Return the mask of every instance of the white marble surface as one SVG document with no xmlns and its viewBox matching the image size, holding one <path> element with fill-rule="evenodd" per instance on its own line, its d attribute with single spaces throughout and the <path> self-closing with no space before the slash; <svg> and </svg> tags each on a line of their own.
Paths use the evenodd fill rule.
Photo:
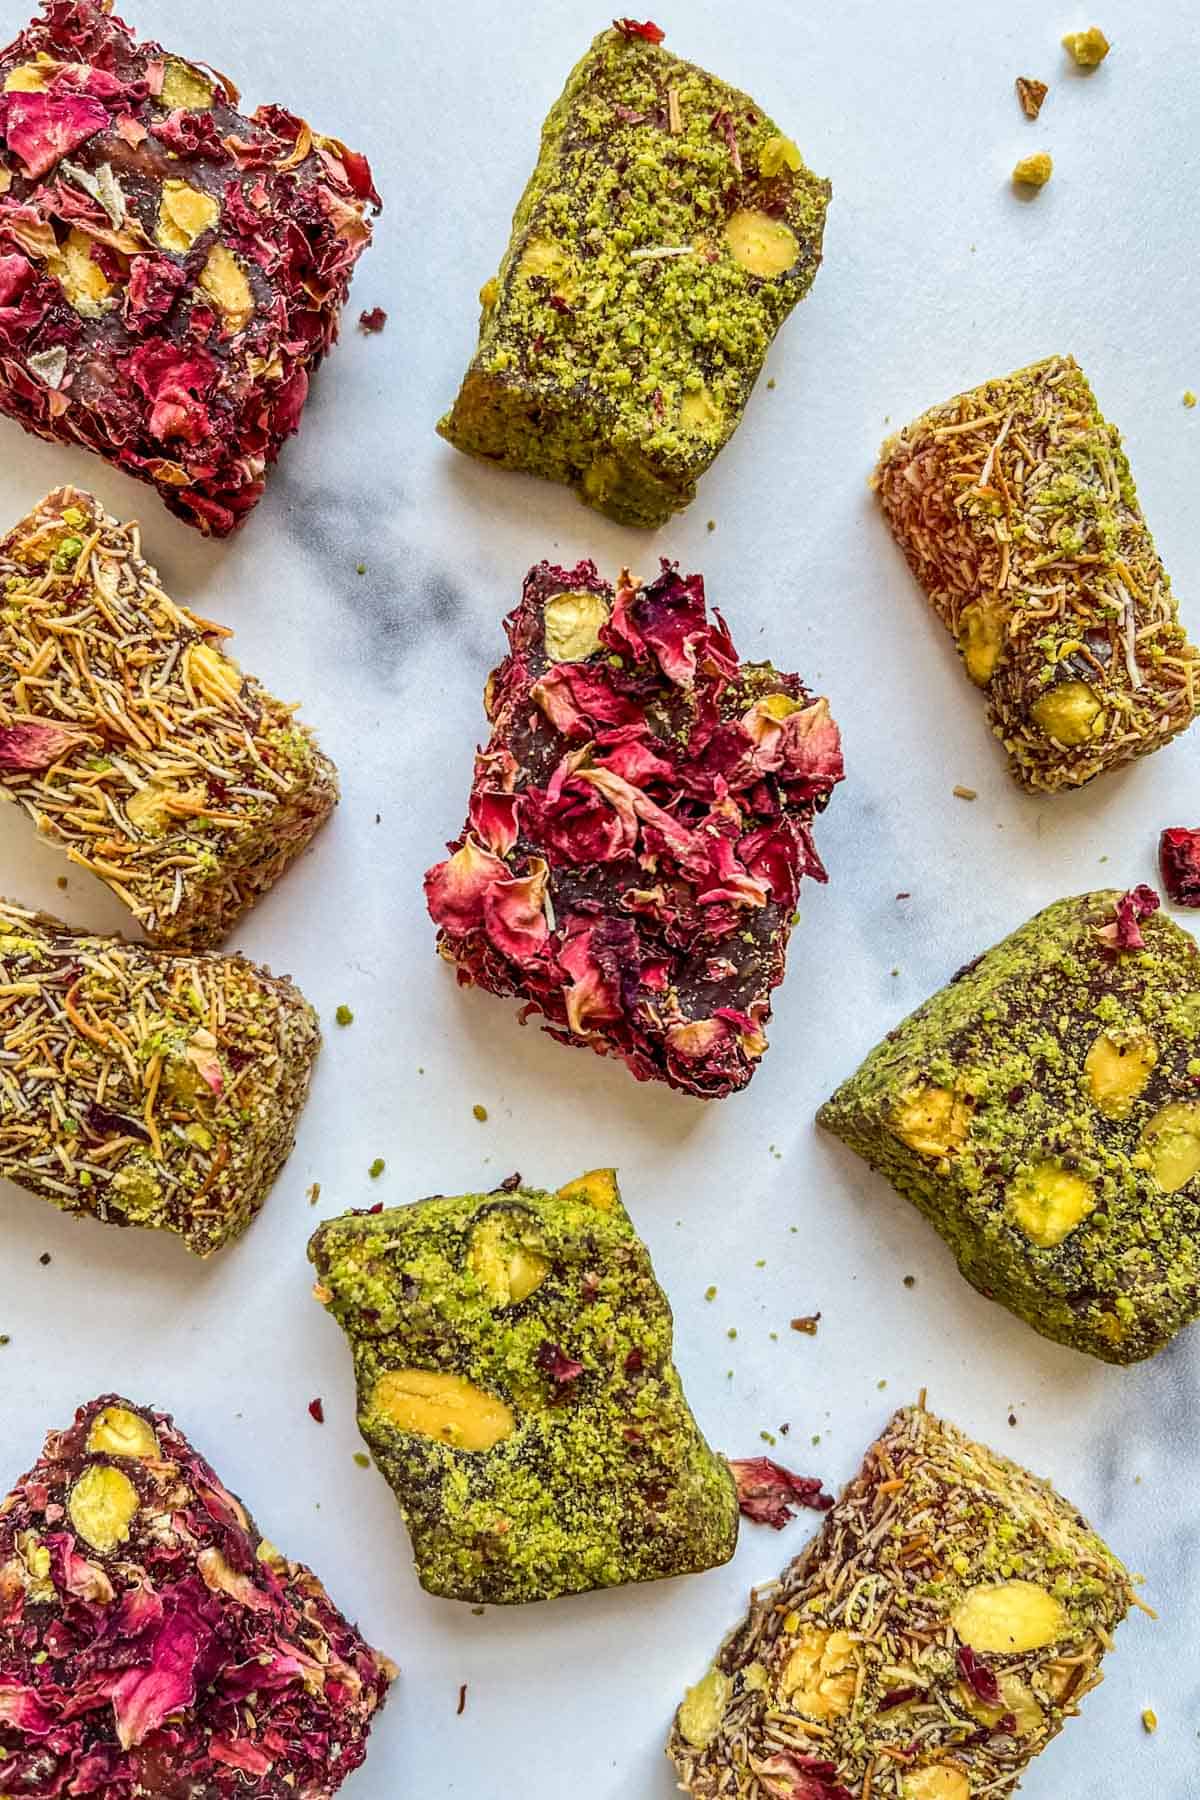
<svg viewBox="0 0 1200 1800">
<path fill-rule="evenodd" d="M 747 1527 L 733 1565 L 702 1578 L 482 1616 L 419 1592 L 399 1518 L 379 1476 L 356 1467 L 351 1370 L 338 1330 L 309 1298 L 305 1240 L 317 1215 L 493 1183 L 515 1168 L 548 1185 L 612 1160 L 676 1309 L 678 1362 L 713 1443 L 743 1455 L 786 1420 L 793 1463 L 840 1484 L 889 1410 L 924 1386 L 949 1417 L 1056 1479 L 1145 1578 L 1162 1620 L 1124 1626 L 1104 1687 L 1026 1781 L 1031 1800 L 1197 1796 L 1200 1333 L 1137 1370 L 1110 1369 L 1045 1343 L 961 1282 L 940 1242 L 889 1189 L 813 1128 L 813 1109 L 885 1029 L 967 959 L 1054 896 L 1151 878 L 1158 828 L 1200 817 L 1196 735 L 1126 774 L 1054 801 L 1022 798 L 1008 780 L 949 645 L 926 613 L 868 498 L 865 479 L 884 428 L 964 386 L 1059 348 L 1077 354 L 1127 438 L 1145 506 L 1193 629 L 1200 629 L 1200 416 L 1180 401 L 1200 380 L 1196 266 L 1195 10 L 1184 0 L 1105 0 L 1098 17 L 1117 47 L 1092 80 L 1070 73 L 1059 32 L 1091 22 L 1074 4 L 851 1 L 690 0 L 662 17 L 671 45 L 755 92 L 834 185 L 825 270 L 779 342 L 742 430 L 688 515 L 652 541 L 596 519 L 563 491 L 468 464 L 432 435 L 473 343 L 476 287 L 494 269 L 545 111 L 603 13 L 576 0 L 456 4 L 126 0 L 135 25 L 234 74 L 251 102 L 278 98 L 370 152 L 388 206 L 352 297 L 392 315 L 381 338 L 346 331 L 264 504 L 234 543 L 205 545 L 133 483 L 0 424 L 0 519 L 14 518 L 59 479 L 88 483 L 120 514 L 140 516 L 169 589 L 237 629 L 236 652 L 279 692 L 300 698 L 344 774 L 344 804 L 316 849 L 237 934 L 236 946 L 296 975 L 331 1027 L 295 1155 L 252 1233 L 207 1267 L 172 1243 L 73 1222 L 11 1188 L 0 1205 L 0 1476 L 15 1475 L 82 1398 L 111 1387 L 172 1409 L 275 1539 L 319 1568 L 335 1595 L 404 1666 L 354 1796 L 665 1800 L 673 1788 L 660 1746 L 673 1705 L 758 1581 L 804 1543 L 808 1520 L 779 1535 Z M 482 690 L 525 567 L 544 554 L 650 567 L 660 552 L 702 569 L 744 652 L 768 651 L 828 693 L 845 732 L 849 774 L 819 832 L 832 883 L 808 888 L 765 1064 L 748 1094 L 707 1109 L 518 1027 L 508 1004 L 462 992 L 435 957 L 419 877 L 461 821 Z M 59 895 L 60 863 L 9 810 L 0 817 L 0 889 L 94 927 L 120 927 L 120 908 L 80 875 Z M 1006 172 L 1033 147 L 1054 151 L 1055 180 L 1032 204 L 1013 197 Z M 1011 88 L 1018 72 L 1054 83 L 1039 124 L 1022 119 Z M 793 1314 L 821 1309 L 815 1340 L 786 1329 Z M 1162 1721 L 1152 1740 L 1138 1722 L 1149 1703 Z"/>
</svg>

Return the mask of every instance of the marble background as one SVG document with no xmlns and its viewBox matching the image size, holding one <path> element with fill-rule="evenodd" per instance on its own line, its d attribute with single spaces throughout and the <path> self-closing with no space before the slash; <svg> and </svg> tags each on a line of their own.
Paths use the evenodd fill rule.
<svg viewBox="0 0 1200 1800">
<path fill-rule="evenodd" d="M 792 1461 L 838 1485 L 890 1411 L 920 1389 L 963 1426 L 1053 1477 L 1144 1577 L 1161 1620 L 1124 1626 L 1104 1688 L 1027 1779 L 1030 1800 L 1197 1796 L 1200 1332 L 1143 1368 L 1109 1369 L 1044 1342 L 961 1283 L 943 1246 L 900 1199 L 812 1126 L 814 1108 L 884 1030 L 979 950 L 1059 894 L 1150 879 L 1159 828 L 1200 818 L 1197 736 L 1079 795 L 1032 801 L 1011 786 L 947 640 L 926 613 L 870 502 L 865 481 L 884 429 L 962 387 L 1055 350 L 1074 351 L 1127 436 L 1145 507 L 1193 628 L 1200 629 L 1200 416 L 1180 400 L 1200 379 L 1196 262 L 1195 10 L 1183 0 L 1105 0 L 1098 18 L 1117 47 L 1091 80 L 1070 73 L 1057 39 L 1091 20 L 1070 4 L 755 0 L 686 0 L 661 17 L 672 46 L 755 92 L 834 185 L 823 273 L 777 346 L 742 430 L 688 516 L 651 540 L 598 520 L 563 491 L 468 464 L 432 435 L 473 344 L 477 287 L 494 269 L 547 105 L 604 14 L 575 0 L 456 4 L 125 0 L 137 27 L 233 73 L 251 103 L 277 98 L 371 153 L 388 206 L 352 297 L 391 314 L 378 339 L 347 329 L 264 503 L 236 542 L 204 544 L 134 484 L 0 424 L 0 519 L 14 518 L 58 480 L 88 482 L 122 516 L 138 515 L 169 590 L 236 628 L 235 653 L 314 723 L 343 771 L 344 804 L 314 851 L 236 935 L 237 947 L 297 976 L 331 1026 L 295 1154 L 261 1219 L 239 1247 L 202 1267 L 175 1244 L 70 1221 L 11 1188 L 0 1203 L 0 1477 L 16 1474 L 82 1398 L 111 1387 L 173 1410 L 275 1539 L 312 1564 L 405 1673 L 351 1790 L 361 1800 L 398 1795 L 665 1800 L 673 1786 L 660 1747 L 671 1709 L 759 1581 L 803 1544 L 806 1520 L 780 1535 L 747 1527 L 734 1564 L 702 1578 L 482 1616 L 419 1592 L 398 1515 L 380 1478 L 357 1467 L 351 1372 L 338 1331 L 309 1298 L 305 1238 L 318 1215 L 494 1183 L 515 1168 L 547 1186 L 611 1160 L 676 1308 L 678 1363 L 712 1441 L 744 1456 L 787 1420 Z M 485 678 L 528 563 L 592 555 L 608 570 L 668 554 L 704 571 L 742 649 L 799 669 L 833 700 L 850 768 L 819 833 L 831 885 L 807 888 L 768 1056 L 749 1094 L 706 1109 L 516 1025 L 512 1006 L 460 991 L 434 954 L 419 878 L 461 819 Z M 9 809 L 0 818 L 0 890 L 93 927 L 121 927 L 119 906 L 79 873 L 59 895 L 60 862 Z M 1042 146 L 1057 159 L 1051 187 L 1023 204 L 1005 179 L 1017 156 Z M 1054 83 L 1039 124 L 1024 121 L 1011 89 L 1018 72 Z M 792 1315 L 821 1310 L 815 1340 L 787 1330 Z M 3 0 L 0 32 L 20 24 L 18 0 Z"/>
</svg>

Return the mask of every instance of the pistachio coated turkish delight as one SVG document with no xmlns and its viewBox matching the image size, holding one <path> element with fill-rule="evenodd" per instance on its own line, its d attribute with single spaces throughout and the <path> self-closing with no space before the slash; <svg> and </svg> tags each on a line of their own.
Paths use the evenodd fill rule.
<svg viewBox="0 0 1200 1800">
<path fill-rule="evenodd" d="M 1142 886 L 1126 894 L 1104 891 L 1059 901 L 978 959 L 888 1035 L 817 1116 L 919 1208 L 947 1241 L 967 1279 L 1048 1337 L 1111 1362 L 1128 1363 L 1153 1355 L 1200 1311 L 1200 954 L 1193 939 L 1159 911 L 1154 890 Z"/>
<path fill-rule="evenodd" d="M 1004 1800 L 1100 1679 L 1100 1662 L 1133 1598 L 1128 1575 L 1110 1550 L 1051 1486 L 918 1406 L 896 1413 L 813 1541 L 778 1579 L 754 1590 L 748 1613 L 677 1710 L 668 1748 L 684 1791 L 700 1800 Z"/>
<path fill-rule="evenodd" d="M 801 882 L 826 880 L 812 831 L 843 771 L 840 736 L 826 701 L 768 662 L 740 662 L 723 619 L 707 613 L 703 579 L 664 562 L 659 577 L 644 587 L 623 570 L 615 591 L 587 561 L 570 571 L 543 563 L 529 572 L 520 604 L 506 622 L 511 651 L 487 684 L 490 743 L 477 757 L 466 826 L 424 881 L 441 954 L 455 965 L 460 982 L 522 999 L 558 1040 L 620 1057 L 639 1080 L 661 1080 L 700 1099 L 723 1096 L 749 1083 L 766 1048 L 772 989 L 782 980 Z"/>
<path fill-rule="evenodd" d="M 884 445 L 874 480 L 884 514 L 929 602 L 957 643 L 968 674 L 986 695 L 989 724 L 1008 752 L 1012 775 L 1026 788 L 1049 791 L 1081 785 L 1100 773 L 1160 748 L 1190 724 L 1200 706 L 1200 652 L 1185 637 L 1171 585 L 1144 519 L 1119 432 L 1103 418 L 1085 376 L 1071 357 L 1055 357 L 935 406 Z"/>
<path fill-rule="evenodd" d="M 738 1501 L 731 1469 L 706 1443 L 690 1412 L 672 1361 L 672 1311 L 621 1201 L 613 1171 L 596 1169 L 551 1194 L 511 1181 L 492 1193 L 433 1198 L 376 1214 L 353 1213 L 320 1226 L 308 1250 L 317 1271 L 316 1294 L 346 1332 L 353 1352 L 360 1429 L 406 1518 L 421 1584 L 433 1594 L 474 1602 L 515 1603 L 703 1570 L 729 1560 L 738 1534 Z"/>
<path fill-rule="evenodd" d="M 109 886 L 156 945 L 202 950 L 216 946 L 300 854 L 337 803 L 337 773 L 295 711 L 242 672 L 223 647 L 229 632 L 172 601 L 142 554 L 140 529 L 111 519 L 90 495 L 68 487 L 51 494 L 0 543 L 0 791 L 17 801 L 43 836 Z"/>
<path fill-rule="evenodd" d="M 203 1257 L 237 1237 L 259 1211 L 293 1144 L 319 1043 L 317 1016 L 294 985 L 239 957 L 172 955 L 114 938 L 81 934 L 46 916 L 0 901 L 0 1174 L 63 1208 L 113 1224 L 152 1227 L 175 1233 Z"/>
<path fill-rule="evenodd" d="M 111 1394 L 81 1406 L 68 1430 L 50 1433 L 40 1459 L 0 1504 L 0 1744 L 6 1793 L 44 1800 L 63 1794 L 129 1800 L 147 1796 L 204 1796 L 206 1800 L 328 1800 L 364 1758 L 370 1727 L 397 1671 L 336 1608 L 316 1575 L 277 1550 L 167 1415 Z"/>
<path fill-rule="evenodd" d="M 734 433 L 775 334 L 809 289 L 819 264 L 830 185 L 808 171 L 796 146 L 748 96 L 661 48 L 662 31 L 623 19 L 599 35 L 574 70 L 544 125 L 538 163 L 514 216 L 512 237 L 496 277 L 484 285 L 478 347 L 455 404 L 438 429 L 456 447 L 494 463 L 572 485 L 586 503 L 627 525 L 658 526 L 693 500 L 697 481 Z"/>
</svg>

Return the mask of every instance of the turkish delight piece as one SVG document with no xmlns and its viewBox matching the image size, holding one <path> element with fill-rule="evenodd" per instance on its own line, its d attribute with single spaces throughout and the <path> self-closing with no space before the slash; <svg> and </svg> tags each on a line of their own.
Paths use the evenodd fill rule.
<svg viewBox="0 0 1200 1800">
<path fill-rule="evenodd" d="M 1200 651 L 1186 639 L 1170 583 L 1143 517 L 1119 432 L 1102 417 L 1089 384 L 1072 358 L 1057 357 L 992 381 L 927 412 L 884 445 L 874 481 L 887 522 L 935 612 L 955 638 L 969 677 L 986 693 L 989 724 L 1008 752 L 1011 772 L 1023 787 L 1048 791 L 1079 786 L 1101 773 L 1161 747 L 1190 724 L 1200 705 Z"/>
<path fill-rule="evenodd" d="M 81 934 L 52 918 L 0 901 L 0 1175 L 70 1211 L 113 1223 L 174 1231 L 197 1255 L 206 1256 L 236 1238 L 257 1214 L 291 1150 L 319 1044 L 316 1014 L 293 984 L 240 957 L 168 954 L 115 938 Z"/>
<path fill-rule="evenodd" d="M 371 1724 L 397 1671 L 336 1608 L 318 1578 L 265 1540 L 246 1510 L 165 1414 L 109 1394 L 82 1406 L 68 1430 L 49 1434 L 41 1458 L 0 1505 L 0 1727 L 6 1791 L 34 1797 L 71 1794 L 129 1800 L 141 1795 L 274 1796 L 293 1794 L 327 1800 L 364 1758 Z"/>
<path fill-rule="evenodd" d="M 738 1536 L 738 1500 L 730 1467 L 710 1449 L 693 1419 L 672 1361 L 673 1316 L 608 1170 L 596 1170 L 549 1194 L 511 1181 L 492 1193 L 433 1198 L 376 1214 L 351 1213 L 320 1226 L 308 1248 L 318 1276 L 315 1292 L 341 1325 L 353 1349 L 360 1429 L 408 1524 L 420 1583 L 432 1594 L 471 1602 L 509 1604 L 704 1570 L 729 1560 Z"/>
<path fill-rule="evenodd" d="M 43 836 L 111 887 L 153 942 L 166 948 L 213 948 L 298 856 L 337 803 L 337 773 L 290 706 L 276 699 L 223 653 L 228 632 L 170 600 L 142 555 L 140 530 L 110 518 L 90 495 L 68 487 L 50 495 L 0 543 L 0 788 L 19 803 Z"/>
<path fill-rule="evenodd" d="M 85 447 L 157 489 L 171 511 L 208 534 L 228 534 L 257 502 L 282 443 L 299 425 L 310 377 L 335 339 L 354 264 L 370 240 L 369 209 L 379 204 L 366 160 L 277 105 L 245 117 L 229 78 L 134 37 L 105 0 L 45 0 L 42 13 L 0 55 L 0 409 L 43 438 Z"/>
<path fill-rule="evenodd" d="M 693 500 L 697 481 L 734 433 L 776 332 L 810 287 L 819 264 L 830 185 L 808 171 L 797 148 L 750 97 L 661 48 L 661 31 L 620 21 L 598 36 L 570 76 L 543 129 L 539 161 L 514 216 L 512 236 L 497 276 L 483 287 L 479 345 L 457 399 L 438 431 L 458 448 L 494 463 L 572 485 L 585 502 L 627 525 L 658 526 Z"/>
<path fill-rule="evenodd" d="M 506 622 L 511 651 L 487 684 L 491 742 L 477 757 L 467 825 L 425 882 L 441 954 L 456 965 L 459 981 L 521 998 L 558 1040 L 619 1056 L 639 1079 L 658 1079 L 703 1098 L 726 1095 L 749 1082 L 765 1049 L 771 990 L 781 981 L 801 880 L 826 878 L 812 840 L 812 825 L 843 773 L 839 734 L 826 702 L 768 663 L 741 663 L 722 619 L 707 614 L 702 578 L 664 562 L 658 579 L 643 587 L 623 572 L 615 591 L 588 561 L 569 571 L 541 563 L 526 578 L 521 602 Z"/>
<path fill-rule="evenodd" d="M 856 1800 L 869 1794 L 893 1800 L 1003 1800 L 1100 1679 L 1100 1663 L 1133 1599 L 1129 1576 L 1111 1551 L 1051 1485 L 977 1443 L 920 1406 L 896 1413 L 813 1541 L 776 1581 L 754 1590 L 747 1616 L 678 1708 L 668 1747 L 684 1791 L 698 1800 Z"/>
<path fill-rule="evenodd" d="M 1108 890 L 1059 901 L 979 958 L 888 1035 L 820 1111 L 817 1118 L 913 1202 L 948 1242 L 966 1279 L 1048 1337 L 1111 1362 L 1128 1363 L 1153 1355 L 1200 1312 L 1200 1096 L 1195 1077 L 1200 1046 L 1200 954 L 1193 939 L 1159 911 L 1155 891 L 1142 886 L 1124 895 Z"/>
</svg>

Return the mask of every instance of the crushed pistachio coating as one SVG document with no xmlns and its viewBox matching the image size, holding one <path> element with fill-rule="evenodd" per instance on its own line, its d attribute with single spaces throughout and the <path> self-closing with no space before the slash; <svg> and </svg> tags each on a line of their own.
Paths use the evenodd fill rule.
<svg viewBox="0 0 1200 1800">
<path fill-rule="evenodd" d="M 646 39 L 615 27 L 600 34 L 574 70 L 543 128 L 539 161 L 514 216 L 512 236 L 497 276 L 485 285 L 478 347 L 455 404 L 437 429 L 469 454 L 574 486 L 584 502 L 629 526 L 658 527 L 693 500 L 696 483 L 735 431 L 775 333 L 811 285 L 819 263 L 830 185 L 807 170 L 796 147 L 749 97 Z"/>
<path fill-rule="evenodd" d="M 1048 1337 L 1110 1362 L 1130 1363 L 1153 1355 L 1200 1312 L 1200 959 L 1194 939 L 1160 912 L 1142 922 L 1143 949 L 1109 947 L 1116 893 L 1104 891 L 1056 902 L 974 963 L 888 1035 L 818 1114 L 818 1119 L 914 1203 L 947 1241 L 968 1281 Z"/>
<path fill-rule="evenodd" d="M 319 1274 L 315 1292 L 345 1330 L 353 1350 L 360 1429 L 409 1526 L 420 1582 L 432 1594 L 477 1603 L 515 1603 L 703 1570 L 727 1562 L 736 1544 L 739 1510 L 729 1466 L 709 1448 L 692 1417 L 672 1362 L 672 1313 L 608 1170 L 597 1170 L 551 1194 L 511 1183 L 491 1193 L 429 1199 L 374 1215 L 353 1212 L 319 1227 L 308 1250 Z"/>
<path fill-rule="evenodd" d="M 896 1413 L 809 1547 L 774 1582 L 753 1591 L 748 1616 L 727 1638 L 710 1669 L 679 1707 L 668 1748 L 684 1790 L 699 1800 L 792 1800 L 793 1796 L 847 1800 L 1003 1800 L 1100 1679 L 1099 1664 L 1132 1600 L 1129 1576 L 1110 1550 L 1051 1486 L 917 1405 Z"/>
<path fill-rule="evenodd" d="M 239 957 L 167 954 L 114 938 L 77 934 L 58 920 L 0 901 L 0 1174 L 70 1212 L 117 1224 L 174 1231 L 196 1255 L 206 1256 L 237 1237 L 260 1209 L 293 1144 L 319 1043 L 317 1017 L 293 983 Z"/>
<path fill-rule="evenodd" d="M 1054 357 L 937 406 L 884 444 L 874 482 L 889 526 L 939 618 L 954 637 L 971 678 L 987 695 L 989 724 L 1009 754 L 1011 773 L 1024 788 L 1049 791 L 1076 786 L 1160 747 L 1190 724 L 1200 706 L 1196 651 L 1178 621 L 1176 600 L 1142 514 L 1119 434 L 1101 415 L 1089 385 L 1073 358 Z"/>
<path fill-rule="evenodd" d="M 213 948 L 302 851 L 337 803 L 337 773 L 295 713 L 240 670 L 221 647 L 229 632 L 170 600 L 142 555 L 139 526 L 118 524 L 86 493 L 65 487 L 49 495 L 0 545 L 0 789 L 19 803 L 44 837 L 109 886 L 156 945 L 192 949 Z"/>
</svg>

